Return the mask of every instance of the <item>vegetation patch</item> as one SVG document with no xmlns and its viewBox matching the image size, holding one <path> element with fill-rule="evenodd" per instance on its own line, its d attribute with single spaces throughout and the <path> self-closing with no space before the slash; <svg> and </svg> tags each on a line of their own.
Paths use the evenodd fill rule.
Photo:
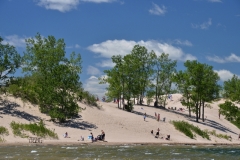
<svg viewBox="0 0 240 160">
<path fill-rule="evenodd" d="M 192 139 L 195 137 L 193 133 L 192 132 L 192 131 L 199 135 L 200 136 L 209 140 L 210 140 L 210 139 L 209 135 L 207 131 L 203 131 L 198 127 L 188 123 L 189 122 L 181 121 L 172 121 L 172 122 L 176 129 L 180 131 Z"/>
<path fill-rule="evenodd" d="M 3 134 L 8 135 L 9 135 L 8 129 L 2 126 L 0 126 L 0 135 L 5 135 Z"/>
<path fill-rule="evenodd" d="M 215 130 L 211 131 L 205 130 L 205 132 L 209 133 L 209 134 L 219 138 L 222 138 L 230 141 L 233 139 L 231 137 L 225 134 L 217 134 Z"/>
<path fill-rule="evenodd" d="M 0 135 L 9 135 L 8 129 L 2 126 L 0 126 Z M 0 143 L 3 142 L 5 142 L 5 139 L 1 137 L 0 138 Z"/>
<path fill-rule="evenodd" d="M 39 121 L 41 122 L 39 124 L 35 123 L 31 124 L 26 124 L 18 123 L 14 121 L 12 121 L 10 125 L 13 130 L 13 134 L 16 136 L 21 136 L 19 137 L 25 138 L 29 136 L 25 134 L 24 131 L 28 131 L 37 136 L 42 137 L 48 137 L 46 136 L 56 139 L 58 139 L 58 135 L 53 131 L 46 128 L 44 125 L 43 121 Z"/>
</svg>

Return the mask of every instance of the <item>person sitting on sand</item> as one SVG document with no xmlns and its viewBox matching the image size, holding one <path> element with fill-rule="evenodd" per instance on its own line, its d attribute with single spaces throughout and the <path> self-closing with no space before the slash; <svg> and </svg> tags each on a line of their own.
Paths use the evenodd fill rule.
<svg viewBox="0 0 240 160">
<path fill-rule="evenodd" d="M 157 130 L 155 138 L 158 138 L 159 137 L 159 133 L 160 129 L 158 127 L 158 130 Z"/>
<path fill-rule="evenodd" d="M 69 138 L 68 135 L 67 131 L 63 136 L 65 138 Z"/>
<path fill-rule="evenodd" d="M 167 135 L 166 140 L 170 140 L 170 135 Z"/>
<path fill-rule="evenodd" d="M 100 133 L 102 134 L 97 136 L 97 140 L 104 140 L 105 136 L 105 133 L 102 129 L 101 132 L 103 133 Z"/>
<path fill-rule="evenodd" d="M 151 134 L 153 134 L 153 130 L 151 130 Z"/>
<path fill-rule="evenodd" d="M 240 135 L 239 133 L 238 140 L 240 139 Z"/>
</svg>

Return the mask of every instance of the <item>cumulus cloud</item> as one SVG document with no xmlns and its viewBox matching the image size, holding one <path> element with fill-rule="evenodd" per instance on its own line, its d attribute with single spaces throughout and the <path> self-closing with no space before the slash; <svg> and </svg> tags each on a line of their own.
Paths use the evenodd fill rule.
<svg viewBox="0 0 240 160">
<path fill-rule="evenodd" d="M 184 61 L 189 60 L 194 60 L 197 58 L 191 54 L 187 54 L 183 52 L 181 48 L 173 46 L 173 45 L 166 43 L 161 43 L 157 41 L 142 41 L 134 42 L 136 41 L 118 40 L 108 40 L 106 41 L 98 44 L 94 44 L 88 47 L 88 49 L 101 57 L 108 58 L 108 59 L 112 57 L 114 55 L 120 55 L 125 56 L 125 55 L 130 53 L 134 46 L 138 44 L 147 48 L 149 52 L 152 50 L 158 55 L 161 55 L 163 52 L 169 54 L 169 58 L 176 60 Z M 110 60 L 105 60 L 98 64 L 99 66 L 106 67 L 112 67 L 113 65 Z"/>
<path fill-rule="evenodd" d="M 25 47 L 26 43 L 25 44 L 25 39 L 28 39 L 26 38 L 22 38 L 17 35 L 8 35 L 10 36 L 6 36 L 3 42 L 3 44 L 7 44 L 7 43 L 15 47 Z"/>
<path fill-rule="evenodd" d="M 221 81 L 226 81 L 232 78 L 234 74 L 227 70 L 217 70 L 219 71 L 215 70 L 213 70 L 217 73 L 218 73 L 219 76 Z"/>
<path fill-rule="evenodd" d="M 84 90 L 89 91 L 90 93 L 95 95 L 99 97 L 99 98 L 105 95 L 106 91 L 106 86 L 107 88 L 108 84 L 99 84 L 99 81 L 97 77 L 96 76 L 92 76 L 88 78 L 83 85 Z"/>
<path fill-rule="evenodd" d="M 82 0 L 80 1 L 87 2 L 100 3 L 109 3 L 117 1 L 115 0 Z"/>
<path fill-rule="evenodd" d="M 210 17 L 209 20 L 206 22 L 201 23 L 203 24 L 191 24 L 193 28 L 199 29 L 197 28 L 203 29 L 207 29 L 212 25 L 212 21 Z"/>
<path fill-rule="evenodd" d="M 210 2 L 222 2 L 222 0 L 207 0 Z"/>
<path fill-rule="evenodd" d="M 235 55 L 233 52 L 230 56 L 222 58 L 218 56 L 214 56 L 212 57 L 208 56 L 206 57 L 209 61 L 218 62 L 216 63 L 221 63 L 236 62 L 240 62 L 240 57 L 236 55 Z"/>
<path fill-rule="evenodd" d="M 36 1 L 38 2 L 37 4 L 42 7 L 47 8 L 45 9 L 57 10 L 61 12 L 65 12 L 69 11 L 73 9 L 76 9 L 79 3 L 79 0 L 40 0 Z"/>
<path fill-rule="evenodd" d="M 97 68 L 92 66 L 88 66 L 87 70 L 87 74 L 90 75 L 100 75 L 101 73 L 101 71 Z"/>
<path fill-rule="evenodd" d="M 153 3 L 153 7 L 149 10 L 150 13 L 156 15 L 164 15 L 167 11 L 166 12 L 166 7 L 164 5 L 161 7 L 160 8 L 157 4 Z"/>
</svg>

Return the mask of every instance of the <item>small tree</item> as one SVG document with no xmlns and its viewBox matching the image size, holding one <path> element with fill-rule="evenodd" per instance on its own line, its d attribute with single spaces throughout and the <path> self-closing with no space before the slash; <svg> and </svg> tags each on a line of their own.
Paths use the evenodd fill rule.
<svg viewBox="0 0 240 160">
<path fill-rule="evenodd" d="M 0 87 L 6 84 L 6 82 L 10 80 L 13 76 L 12 76 L 19 67 L 20 67 L 21 63 L 21 58 L 20 54 L 17 53 L 14 46 L 7 44 L 3 44 L 3 40 L 0 36 Z"/>
</svg>

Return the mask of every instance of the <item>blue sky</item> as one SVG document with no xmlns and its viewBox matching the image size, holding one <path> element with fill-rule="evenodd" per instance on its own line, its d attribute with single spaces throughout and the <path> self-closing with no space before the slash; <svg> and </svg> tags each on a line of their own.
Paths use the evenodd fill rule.
<svg viewBox="0 0 240 160">
<path fill-rule="evenodd" d="M 159 55 L 163 52 L 168 53 L 171 59 L 178 61 L 177 66 L 177 70 L 184 70 L 183 63 L 187 60 L 195 60 L 213 66 L 215 71 L 218 73 L 221 79 L 220 83 L 229 79 L 235 74 L 240 77 L 240 35 L 240 0 L 0 0 L 0 36 L 4 39 L 4 43 L 8 43 L 14 45 L 19 53 L 23 54 L 25 47 L 25 43 L 24 39 L 34 37 L 38 31 L 44 38 L 51 34 L 57 38 L 64 38 L 66 45 L 66 54 L 68 55 L 73 51 L 81 54 L 82 58 L 83 71 L 81 75 L 81 80 L 85 89 L 100 96 L 104 94 L 106 85 L 99 85 L 97 77 L 103 76 L 103 70 L 108 69 L 112 67 L 111 56 L 120 54 L 123 55 L 130 53 L 134 45 L 139 44 L 145 46 L 149 52 L 153 50 Z"/>
</svg>

